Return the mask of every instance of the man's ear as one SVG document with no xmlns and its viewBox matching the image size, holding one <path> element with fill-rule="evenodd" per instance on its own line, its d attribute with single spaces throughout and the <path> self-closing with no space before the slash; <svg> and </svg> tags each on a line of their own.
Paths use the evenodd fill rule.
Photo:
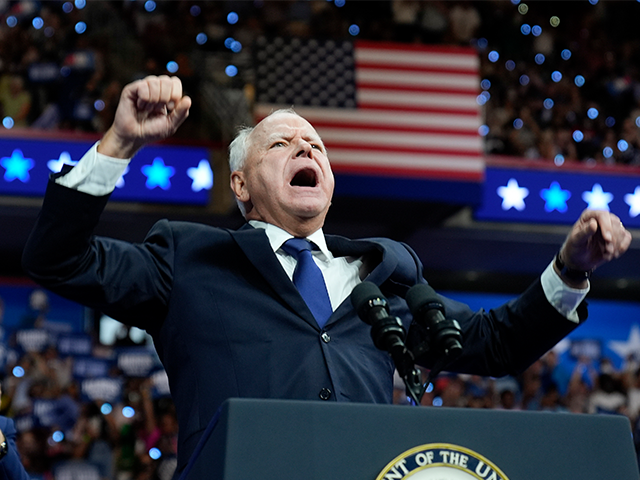
<svg viewBox="0 0 640 480">
<path fill-rule="evenodd" d="M 235 171 L 231 173 L 230 180 L 230 184 L 231 188 L 235 195 L 238 200 L 244 203 L 250 201 L 250 196 L 248 191 L 246 185 L 244 174 L 242 171 Z"/>
</svg>

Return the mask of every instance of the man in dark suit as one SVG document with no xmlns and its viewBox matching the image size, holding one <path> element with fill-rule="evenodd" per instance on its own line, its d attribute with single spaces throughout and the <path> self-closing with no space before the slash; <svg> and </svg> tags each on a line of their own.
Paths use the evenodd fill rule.
<svg viewBox="0 0 640 480">
<path fill-rule="evenodd" d="M 359 320 L 349 300 L 350 291 L 364 279 L 378 285 L 388 298 L 391 311 L 401 318 L 407 330 L 412 321 L 404 296 L 412 285 L 424 282 L 420 260 L 408 246 L 388 239 L 351 240 L 324 234 L 322 228 L 331 201 L 334 180 L 323 142 L 309 122 L 290 111 L 277 111 L 253 128 L 242 130 L 230 147 L 231 187 L 248 223 L 237 232 L 196 224 L 162 220 L 155 225 L 140 245 L 91 236 L 109 195 L 130 159 L 143 145 L 171 136 L 186 117 L 191 103 L 177 77 L 147 77 L 124 88 L 112 127 L 72 170 L 50 181 L 40 216 L 24 251 L 23 266 L 33 279 L 57 293 L 98 309 L 125 323 L 144 328 L 153 336 L 156 349 L 167 371 L 180 426 L 178 471 L 184 468 L 210 418 L 225 399 L 232 397 L 278 398 L 360 402 L 392 403 L 394 365 L 387 354 L 375 348 L 370 337 L 370 327 Z M 626 251 L 632 238 L 617 217 L 607 212 L 586 211 L 574 226 L 560 252 L 558 262 L 551 262 L 538 281 L 516 300 L 489 312 L 473 312 L 466 306 L 444 298 L 447 314 L 460 322 L 464 339 L 463 353 L 447 369 L 485 375 L 506 375 L 522 371 L 587 317 L 583 299 L 588 290 L 588 271 Z M 313 263 L 321 272 L 325 285 L 315 288 L 331 306 L 324 314 L 303 299 L 295 276 L 304 261 L 287 246 L 291 237 L 313 241 Z M 436 360 L 428 354 L 417 360 L 428 367 Z"/>
</svg>

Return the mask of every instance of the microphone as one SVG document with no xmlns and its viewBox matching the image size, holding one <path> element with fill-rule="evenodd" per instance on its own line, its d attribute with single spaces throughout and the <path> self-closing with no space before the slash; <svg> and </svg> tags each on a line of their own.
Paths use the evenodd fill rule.
<svg viewBox="0 0 640 480">
<path fill-rule="evenodd" d="M 456 320 L 444 318 L 445 309 L 434 289 L 428 285 L 424 284 L 417 284 L 410 288 L 406 296 L 406 300 L 415 322 L 420 326 L 426 329 L 430 337 L 432 345 L 443 353 L 447 359 L 451 360 L 459 356 L 462 352 L 462 337 L 460 325 Z"/>
<path fill-rule="evenodd" d="M 420 381 L 420 372 L 414 367 L 414 356 L 406 347 L 404 341 L 407 333 L 398 317 L 390 315 L 388 302 L 377 286 L 371 282 L 362 282 L 355 287 L 351 294 L 351 302 L 361 320 L 371 326 L 371 336 L 376 347 L 381 350 L 388 352 L 392 358 L 398 372 L 405 384 L 407 393 L 415 405 L 419 405 L 422 397 Z"/>
<path fill-rule="evenodd" d="M 371 282 L 362 282 L 355 287 L 351 295 L 351 301 L 360 319 L 372 327 L 371 334 L 374 344 L 378 349 L 390 352 L 396 349 L 405 349 L 404 341 L 406 332 L 399 318 L 390 316 L 388 302 L 377 286 Z"/>
</svg>

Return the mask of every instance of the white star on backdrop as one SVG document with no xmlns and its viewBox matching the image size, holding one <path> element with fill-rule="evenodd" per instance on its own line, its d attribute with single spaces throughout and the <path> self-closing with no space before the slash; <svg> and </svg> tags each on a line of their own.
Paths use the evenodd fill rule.
<svg viewBox="0 0 640 480">
<path fill-rule="evenodd" d="M 613 199 L 613 194 L 608 192 L 604 192 L 600 184 L 596 183 L 593 186 L 591 191 L 586 191 L 582 193 L 582 198 L 588 205 L 588 209 L 603 210 L 609 211 L 609 204 Z"/>
<path fill-rule="evenodd" d="M 191 188 L 195 192 L 201 191 L 203 189 L 210 190 L 213 185 L 213 173 L 208 160 L 203 159 L 199 161 L 198 167 L 192 167 L 187 169 L 187 174 L 193 181 Z"/>
<path fill-rule="evenodd" d="M 640 186 L 637 186 L 633 194 L 626 194 L 624 197 L 624 201 L 630 206 L 629 215 L 632 217 L 637 217 L 640 213 Z"/>
<path fill-rule="evenodd" d="M 625 341 L 609 341 L 609 348 L 619 355 L 622 359 L 626 359 L 632 353 L 640 354 L 640 326 L 637 324 L 633 324 L 630 331 L 628 339 Z"/>
<path fill-rule="evenodd" d="M 47 162 L 47 167 L 54 173 L 59 173 L 62 169 L 65 164 L 73 166 L 79 162 L 72 160 L 70 154 L 66 151 L 62 151 L 58 159 L 52 159 Z"/>
<path fill-rule="evenodd" d="M 521 211 L 525 209 L 524 199 L 529 195 L 529 190 L 524 187 L 520 187 L 515 177 L 508 180 L 507 186 L 501 186 L 497 188 L 497 193 L 503 200 L 502 205 L 502 209 L 506 211 L 514 207 L 516 210 Z"/>
</svg>

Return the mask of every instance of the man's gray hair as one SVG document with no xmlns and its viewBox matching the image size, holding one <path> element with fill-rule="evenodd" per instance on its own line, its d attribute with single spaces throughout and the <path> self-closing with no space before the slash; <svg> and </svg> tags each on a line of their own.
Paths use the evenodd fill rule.
<svg viewBox="0 0 640 480">
<path fill-rule="evenodd" d="M 248 157 L 251 146 L 249 138 L 255 127 L 248 127 L 244 126 L 239 128 L 235 137 L 229 146 L 229 167 L 231 173 L 242 170 Z M 299 114 L 292 108 L 288 108 L 286 109 L 278 109 L 268 114 L 266 118 L 276 114 L 291 114 L 299 116 Z M 243 216 L 246 217 L 246 211 L 243 204 L 236 197 L 236 202 Z"/>
</svg>

